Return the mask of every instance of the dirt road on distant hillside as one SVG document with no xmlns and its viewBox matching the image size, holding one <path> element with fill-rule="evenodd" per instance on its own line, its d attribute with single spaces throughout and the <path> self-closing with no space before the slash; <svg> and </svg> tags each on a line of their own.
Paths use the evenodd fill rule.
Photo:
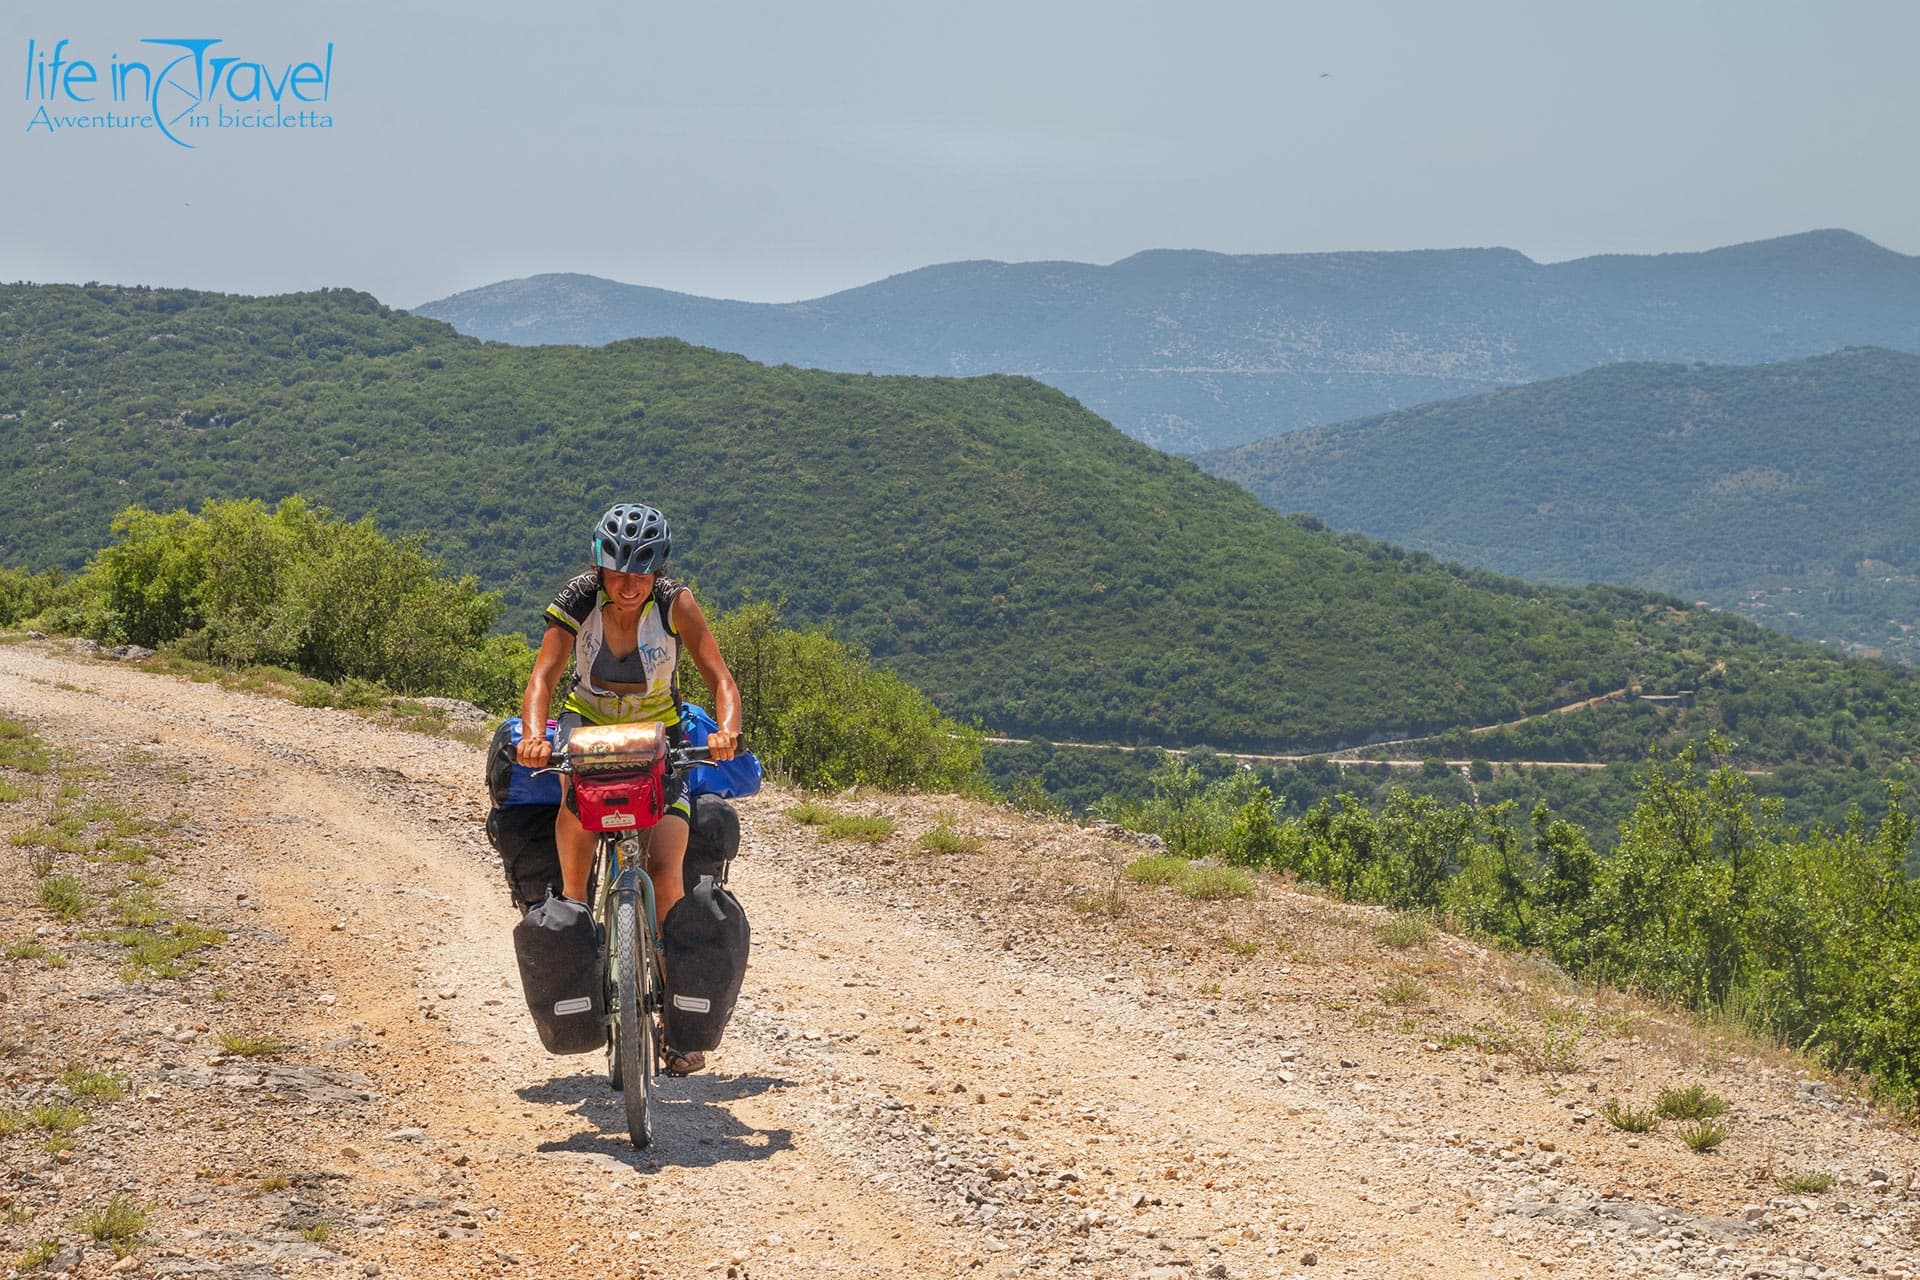
<svg viewBox="0 0 1920 1280">
<path fill-rule="evenodd" d="M 633 1152 L 598 1058 L 551 1058 L 538 1047 L 517 989 L 504 888 L 483 836 L 477 749 L 78 656 L 50 643 L 0 645 L 0 709 L 103 771 L 85 782 L 180 821 L 162 856 L 165 899 L 230 938 L 185 979 L 124 982 L 112 941 L 42 911 L 19 849 L 5 851 L 4 938 L 33 937 L 69 962 L 7 961 L 3 1109 L 58 1099 L 69 1061 L 102 1063 L 133 1082 L 56 1156 L 25 1134 L 4 1139 L 8 1259 L 42 1238 L 73 1244 L 72 1215 L 123 1190 L 151 1209 L 150 1241 L 126 1265 L 134 1275 L 932 1277 L 1317 1277 L 1901 1274 L 1915 1259 L 1914 1142 L 1767 1055 L 1565 987 L 1533 967 L 1442 935 L 1395 950 L 1374 931 L 1381 913 L 1338 906 L 1266 882 L 1253 898 L 1202 903 L 1118 877 L 1137 844 L 953 798 L 850 797 L 832 803 L 897 819 L 901 833 L 877 847 L 831 842 L 783 816 L 792 798 L 773 791 L 745 803 L 746 847 L 733 878 L 756 928 L 753 962 L 735 1024 L 707 1074 L 668 1084 L 656 1150 Z M 1664 1129 L 1632 1139 L 1595 1114 L 1602 1101 L 1698 1079 L 1731 1100 L 1726 1144 L 1696 1156 Z M 235 1029 L 290 1041 L 279 1060 L 234 1058 L 214 1037 Z M 1823 1197 L 1784 1196 L 1768 1169 L 1833 1171 L 1839 1185 Z M 976 852 L 921 853 L 915 839 L 941 821 L 982 842 Z M 117 1267 L 111 1252 L 68 1248 L 48 1265 L 89 1277 Z M 45 796 L 0 806 L 0 830 L 16 832 L 45 812 Z"/>
</svg>

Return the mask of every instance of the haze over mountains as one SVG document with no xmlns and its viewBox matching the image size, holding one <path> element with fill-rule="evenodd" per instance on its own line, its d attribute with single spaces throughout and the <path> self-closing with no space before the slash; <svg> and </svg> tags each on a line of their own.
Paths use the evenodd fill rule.
<svg viewBox="0 0 1920 1280">
<path fill-rule="evenodd" d="M 1309 511 L 1334 525 L 1503 573 L 1554 583 L 1618 582 L 1708 601 L 1798 635 L 1913 660 L 1920 645 L 1920 356 L 1860 347 L 1806 360 L 1757 366 L 1613 365 L 1564 378 L 1296 433 L 1196 458 L 1201 467 L 1242 484 L 1278 511 Z"/>
<path fill-rule="evenodd" d="M 474 337 L 520 344 L 599 344 L 638 336 L 671 336 L 766 362 L 856 372 L 961 375 L 1023 373 L 1067 392 L 1138 440 L 1178 454 L 1221 448 L 1308 427 L 1628 361 L 1769 362 L 1867 344 L 1920 352 L 1920 260 L 1831 229 L 1697 253 L 1596 257 L 1543 265 L 1509 249 L 1268 255 L 1155 250 L 1111 264 L 962 262 L 932 266 L 813 300 L 778 305 L 715 300 L 579 275 L 543 275 L 485 286 L 415 308 Z"/>
</svg>

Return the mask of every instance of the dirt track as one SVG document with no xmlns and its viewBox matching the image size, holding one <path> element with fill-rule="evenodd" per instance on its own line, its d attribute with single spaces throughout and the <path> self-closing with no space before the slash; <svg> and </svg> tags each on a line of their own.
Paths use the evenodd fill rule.
<svg viewBox="0 0 1920 1280">
<path fill-rule="evenodd" d="M 9 963 L 4 1108 L 58 1095 L 51 1078 L 72 1059 L 104 1062 L 133 1079 L 135 1096 L 102 1111 L 62 1162 L 21 1136 L 5 1139 L 8 1258 L 117 1188 L 153 1207 L 151 1242 L 131 1259 L 132 1274 L 476 1276 L 1343 1276 L 1897 1274 L 1914 1259 L 1914 1143 L 1783 1064 L 1612 1000 L 1596 1003 L 1524 964 L 1445 936 L 1405 951 L 1382 945 L 1369 913 L 1267 885 L 1255 899 L 1201 904 L 1116 877 L 1137 846 L 953 798 L 866 797 L 837 803 L 897 818 L 902 833 L 878 848 L 826 842 L 783 816 L 792 798 L 770 792 L 741 806 L 748 834 L 734 880 L 756 927 L 743 1006 L 709 1073 L 669 1085 L 655 1152 L 634 1153 L 596 1056 L 564 1060 L 541 1052 L 516 989 L 504 887 L 481 833 L 476 749 L 73 655 L 51 644 L 0 645 L 0 711 L 76 748 L 151 812 L 179 814 L 166 895 L 232 939 L 187 979 L 123 983 L 112 944 L 79 927 L 47 925 L 18 850 L 6 851 L 6 938 L 34 934 L 72 958 L 66 969 Z M 1730 1138 L 1713 1156 L 1687 1152 L 1670 1128 L 1632 1140 L 1592 1113 L 1602 1100 L 1700 1079 L 1730 1099 Z M 281 1035 L 295 1045 L 277 1064 L 226 1056 L 212 1035 L 231 1028 Z M 921 854 L 912 839 L 943 820 L 984 842 L 976 854 Z M 1804 1201 L 1772 1186 L 1768 1170 L 1830 1169 L 1840 1186 Z M 115 1259 L 100 1249 L 59 1258 L 77 1275 L 107 1274 Z M 30 822 L 25 803 L 0 807 L 0 830 Z"/>
</svg>

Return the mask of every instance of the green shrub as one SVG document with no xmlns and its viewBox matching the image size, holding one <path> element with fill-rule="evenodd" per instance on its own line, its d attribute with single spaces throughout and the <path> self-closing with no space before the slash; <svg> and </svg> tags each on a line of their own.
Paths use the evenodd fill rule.
<svg viewBox="0 0 1920 1280">
<path fill-rule="evenodd" d="M 865 653 L 822 632 L 784 630 L 773 605 L 755 601 L 713 620 L 713 633 L 743 695 L 745 745 L 800 786 L 838 789 L 861 784 L 893 789 L 976 790 L 981 787 L 982 735 L 940 714 L 927 697 L 897 677 L 874 667 Z M 712 701 L 691 662 L 681 664 L 689 698 L 712 708 Z"/>
<path fill-rule="evenodd" d="M 487 635 L 501 609 L 497 595 L 480 591 L 473 577 L 449 578 L 416 538 L 388 539 L 367 519 L 348 524 L 294 496 L 269 511 L 258 501 L 209 501 L 196 513 L 126 509 L 112 523 L 118 542 L 98 552 L 85 575 L 106 605 L 100 639 L 122 639 L 151 647 L 174 645 L 183 655 L 229 666 L 278 665 L 330 683 L 352 680 L 377 682 L 404 692 L 481 693 L 495 707 L 517 702 L 518 687 L 502 697 L 506 671 L 516 671 L 526 644 Z"/>
<path fill-rule="evenodd" d="M 833 816 L 835 812 L 831 807 L 816 801 L 808 800 L 787 810 L 788 818 L 802 825 L 817 825 L 823 823 Z"/>
</svg>

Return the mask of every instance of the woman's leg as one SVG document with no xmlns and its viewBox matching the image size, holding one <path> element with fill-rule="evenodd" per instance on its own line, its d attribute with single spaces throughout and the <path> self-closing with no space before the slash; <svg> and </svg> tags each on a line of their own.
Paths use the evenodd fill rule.
<svg viewBox="0 0 1920 1280">
<path fill-rule="evenodd" d="M 684 896 L 683 863 L 689 839 L 690 830 L 687 820 L 677 812 L 669 811 L 654 827 L 651 839 L 649 872 L 654 884 L 656 900 L 656 921 L 663 924 L 668 910 Z"/>
<path fill-rule="evenodd" d="M 583 828 L 578 817 L 566 801 L 570 797 L 571 779 L 563 776 L 563 801 L 556 816 L 555 837 L 563 884 L 562 892 L 565 897 L 584 902 L 596 844 L 596 836 Z M 683 836 L 682 851 L 684 856 L 685 841 Z"/>
</svg>

